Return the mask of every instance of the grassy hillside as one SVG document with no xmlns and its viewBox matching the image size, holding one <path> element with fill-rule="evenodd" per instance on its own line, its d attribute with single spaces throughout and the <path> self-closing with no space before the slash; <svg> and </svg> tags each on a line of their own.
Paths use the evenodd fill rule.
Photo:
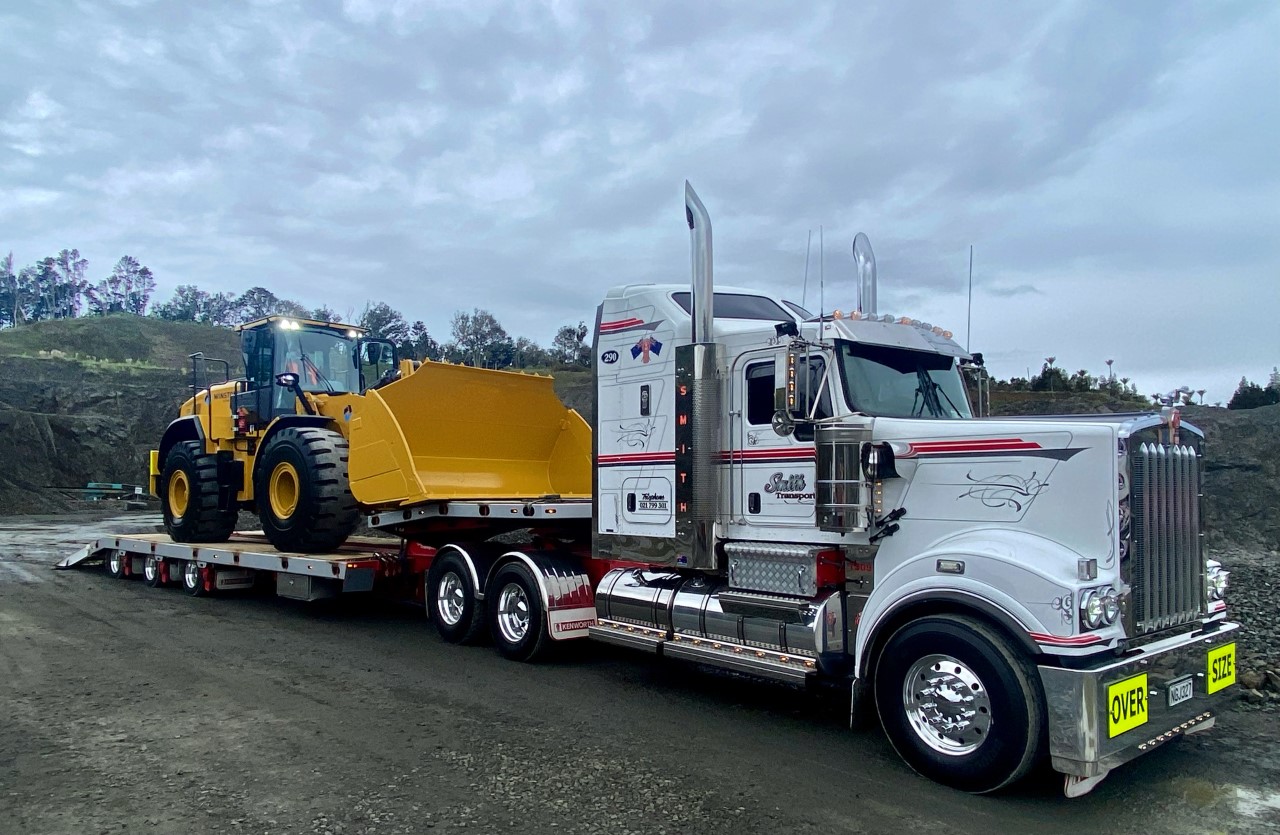
<svg viewBox="0 0 1280 835">
<path fill-rule="evenodd" d="M 61 358 L 87 364 L 186 369 L 190 367 L 188 355 L 202 350 L 207 356 L 228 359 L 236 369 L 240 366 L 239 337 L 229 329 L 189 322 L 174 322 L 123 314 L 39 322 L 0 331 L 0 357 Z"/>
</svg>

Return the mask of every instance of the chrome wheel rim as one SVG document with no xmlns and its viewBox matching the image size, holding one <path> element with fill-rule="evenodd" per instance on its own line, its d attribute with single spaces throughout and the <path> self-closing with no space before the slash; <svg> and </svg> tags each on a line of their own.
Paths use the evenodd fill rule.
<svg viewBox="0 0 1280 835">
<path fill-rule="evenodd" d="M 498 603 L 498 626 L 503 638 L 509 643 L 516 644 L 523 640 L 528 633 L 530 621 L 530 603 L 524 589 L 516 583 L 509 583 L 501 591 Z"/>
<path fill-rule="evenodd" d="M 455 626 L 462 621 L 466 601 L 465 590 L 461 579 L 454 571 L 447 571 L 438 583 L 436 609 L 437 615 L 442 623 L 448 626 Z"/>
<path fill-rule="evenodd" d="M 149 582 L 155 582 L 159 571 L 156 557 L 147 557 L 144 566 L 144 571 L 145 579 Z"/>
<path fill-rule="evenodd" d="M 200 574 L 198 565 L 193 561 L 189 561 L 184 568 L 183 576 L 185 585 L 189 589 L 193 589 L 198 586 L 200 579 Z"/>
<path fill-rule="evenodd" d="M 122 564 L 123 560 L 119 551 L 112 551 L 108 558 L 108 572 L 116 576 L 122 572 Z"/>
<path fill-rule="evenodd" d="M 918 738 L 934 751 L 951 756 L 965 756 L 975 751 L 987 740 L 992 722 L 990 700 L 986 687 L 972 669 L 957 659 L 948 655 L 932 654 L 919 659 L 910 667 L 904 680 L 902 696 L 904 710 L 909 723 Z"/>
</svg>

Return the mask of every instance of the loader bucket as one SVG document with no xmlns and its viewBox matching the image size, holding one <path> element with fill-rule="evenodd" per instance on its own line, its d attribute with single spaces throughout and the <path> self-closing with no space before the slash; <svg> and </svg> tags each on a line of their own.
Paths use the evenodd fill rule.
<svg viewBox="0 0 1280 835">
<path fill-rule="evenodd" d="M 581 416 L 561 403 L 548 377 L 426 361 L 418 370 L 388 385 L 366 392 L 352 411 L 348 433 L 350 445 L 349 477 L 355 499 L 365 506 L 410 505 L 431 500 L 465 499 L 472 500 L 532 499 L 553 495 L 569 498 L 588 498 L 591 494 L 591 430 Z"/>
</svg>

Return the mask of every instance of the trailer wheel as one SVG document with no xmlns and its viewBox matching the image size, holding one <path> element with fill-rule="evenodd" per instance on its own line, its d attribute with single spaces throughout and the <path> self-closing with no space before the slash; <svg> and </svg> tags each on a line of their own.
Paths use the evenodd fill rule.
<svg viewBox="0 0 1280 835">
<path fill-rule="evenodd" d="M 209 592 L 205 587 L 204 573 L 195 560 L 189 560 L 184 564 L 182 575 L 184 589 L 194 597 L 206 596 Z"/>
<path fill-rule="evenodd" d="M 1044 697 L 1034 666 L 1002 634 L 972 618 L 955 615 L 939 615 L 908 624 L 893 635 L 880 654 L 874 678 L 876 704 L 883 728 L 897 752 L 914 770 L 938 782 L 972 793 L 988 793 L 1004 788 L 1024 776 L 1042 755 L 1046 727 Z"/>
<path fill-rule="evenodd" d="M 117 579 L 123 578 L 125 574 L 125 562 L 128 558 L 122 550 L 114 549 L 109 551 L 104 559 L 104 569 L 108 576 Z"/>
<path fill-rule="evenodd" d="M 427 578 L 427 598 L 428 613 L 442 638 L 449 643 L 460 644 L 472 642 L 484 626 L 483 606 L 476 598 L 476 591 L 469 572 L 463 560 L 452 554 L 433 562 Z"/>
<path fill-rule="evenodd" d="M 225 542 L 234 529 L 237 513 L 236 508 L 225 509 L 220 507 L 216 457 L 204 452 L 203 442 L 196 440 L 175 444 L 166 457 L 159 488 L 164 524 L 169 535 L 175 542 Z"/>
<path fill-rule="evenodd" d="M 546 615 L 537 583 L 524 565 L 512 562 L 498 570 L 490 584 L 486 596 L 491 634 L 498 651 L 507 658 L 519 661 L 531 661 L 545 651 L 547 642 Z"/>
<path fill-rule="evenodd" d="M 168 584 L 167 579 L 165 575 L 167 571 L 167 565 L 162 565 L 158 558 L 154 555 L 149 555 L 145 558 L 143 574 L 146 584 L 152 588 L 162 587 Z"/>
<path fill-rule="evenodd" d="M 269 441 L 256 466 L 254 489 L 260 517 L 266 536 L 277 549 L 288 552 L 320 552 L 334 550 L 346 540 L 359 521 L 358 512 L 348 481 L 348 444 L 341 434 L 333 430 L 313 427 L 293 427 L 280 430 Z"/>
</svg>

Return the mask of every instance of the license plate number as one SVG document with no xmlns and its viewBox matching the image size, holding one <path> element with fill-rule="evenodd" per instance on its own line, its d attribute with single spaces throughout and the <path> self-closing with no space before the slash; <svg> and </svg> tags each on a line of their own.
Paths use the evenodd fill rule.
<svg viewBox="0 0 1280 835">
<path fill-rule="evenodd" d="M 1188 677 L 1169 683 L 1167 690 L 1167 705 L 1171 707 L 1191 699 L 1193 695 L 1193 678 L 1189 676 Z"/>
</svg>

